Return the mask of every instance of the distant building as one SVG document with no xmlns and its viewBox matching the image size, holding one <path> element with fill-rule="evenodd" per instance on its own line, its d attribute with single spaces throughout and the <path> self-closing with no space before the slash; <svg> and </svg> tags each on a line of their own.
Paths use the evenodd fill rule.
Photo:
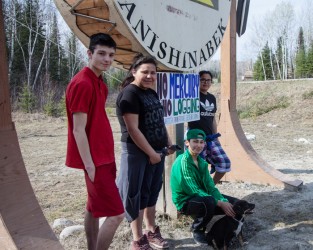
<svg viewBox="0 0 313 250">
<path fill-rule="evenodd" d="M 253 79 L 253 71 L 246 71 L 242 77 L 242 80 L 245 81 L 252 81 Z"/>
</svg>

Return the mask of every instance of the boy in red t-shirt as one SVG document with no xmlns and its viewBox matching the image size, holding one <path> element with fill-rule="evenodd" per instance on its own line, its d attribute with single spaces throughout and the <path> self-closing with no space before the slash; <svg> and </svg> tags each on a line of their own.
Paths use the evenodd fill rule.
<svg viewBox="0 0 313 250">
<path fill-rule="evenodd" d="M 85 228 L 87 239 L 88 249 L 108 249 L 111 243 L 116 230 L 124 217 L 124 208 L 115 182 L 116 176 L 116 167 L 114 153 L 114 143 L 112 130 L 105 109 L 105 104 L 108 94 L 108 90 L 102 78 L 102 72 L 107 70 L 113 62 L 116 49 L 116 43 L 109 35 L 101 33 L 91 35 L 89 48 L 87 52 L 89 60 L 88 66 L 77 73 L 69 84 L 66 91 L 66 106 L 68 121 L 68 143 L 66 159 L 66 166 L 84 170 L 88 196 L 85 215 Z M 99 217 L 107 217 L 101 227 L 99 229 Z"/>
</svg>

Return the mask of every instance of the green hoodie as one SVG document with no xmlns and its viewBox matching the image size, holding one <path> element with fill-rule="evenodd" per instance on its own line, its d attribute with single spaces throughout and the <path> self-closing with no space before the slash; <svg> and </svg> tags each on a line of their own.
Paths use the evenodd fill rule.
<svg viewBox="0 0 313 250">
<path fill-rule="evenodd" d="M 208 163 L 199 156 L 197 157 L 199 169 L 195 164 L 188 150 L 187 149 L 184 153 L 178 156 L 173 164 L 171 172 L 170 182 L 172 193 L 172 198 L 173 202 L 178 210 L 181 210 L 185 202 L 192 197 L 199 196 L 203 197 L 208 196 L 213 196 L 217 204 L 218 200 L 227 202 L 228 200 L 225 198 L 223 196 L 215 186 L 214 182 L 209 172 L 208 167 Z"/>
</svg>

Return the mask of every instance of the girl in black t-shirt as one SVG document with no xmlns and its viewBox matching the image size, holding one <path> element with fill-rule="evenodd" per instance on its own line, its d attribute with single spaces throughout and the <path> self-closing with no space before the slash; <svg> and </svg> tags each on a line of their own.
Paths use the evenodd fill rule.
<svg viewBox="0 0 313 250">
<path fill-rule="evenodd" d="M 117 181 L 118 188 L 126 211 L 126 218 L 130 223 L 133 235 L 133 240 L 131 244 L 131 249 L 138 249 L 142 247 L 146 249 L 152 249 L 149 245 L 153 245 L 159 248 L 168 248 L 168 243 L 162 238 L 159 227 L 155 225 L 155 207 L 162 184 L 162 176 L 164 168 L 164 158 L 162 158 L 160 153 L 163 148 L 173 145 L 168 135 L 164 121 L 163 109 L 158 96 L 154 89 L 157 77 L 156 69 L 157 65 L 154 57 L 147 57 L 140 55 L 135 58 L 133 63 L 126 78 L 122 84 L 122 89 L 118 96 L 116 103 L 116 112 L 120 124 L 122 136 L 121 135 L 122 148 L 120 172 Z M 146 229 L 143 233 L 142 227 L 143 219 L 145 220 Z M 174 152 L 170 150 L 170 154 Z"/>
</svg>

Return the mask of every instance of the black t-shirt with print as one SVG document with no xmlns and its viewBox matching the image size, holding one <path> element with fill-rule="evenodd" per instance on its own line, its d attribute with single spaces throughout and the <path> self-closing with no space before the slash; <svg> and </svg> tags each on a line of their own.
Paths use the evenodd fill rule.
<svg viewBox="0 0 313 250">
<path fill-rule="evenodd" d="M 164 114 L 163 107 L 160 102 L 159 98 L 157 94 L 154 90 L 150 89 L 142 89 L 137 86 L 133 84 L 128 84 L 119 94 L 117 98 L 116 105 L 116 112 L 120 124 L 122 136 L 121 137 L 121 142 L 134 143 L 127 130 L 126 125 L 124 121 L 122 116 L 127 113 L 138 114 L 139 116 L 139 129 L 143 134 L 149 143 L 154 149 L 159 150 L 167 146 L 168 139 L 167 137 L 167 133 L 164 121 Z"/>
<path fill-rule="evenodd" d="M 213 120 L 217 109 L 216 104 L 216 100 L 215 96 L 209 93 L 205 94 L 204 94 L 200 92 L 200 120 L 196 121 L 188 122 L 188 128 L 191 129 L 200 129 L 204 131 L 207 135 L 209 135 L 213 134 Z"/>
</svg>

